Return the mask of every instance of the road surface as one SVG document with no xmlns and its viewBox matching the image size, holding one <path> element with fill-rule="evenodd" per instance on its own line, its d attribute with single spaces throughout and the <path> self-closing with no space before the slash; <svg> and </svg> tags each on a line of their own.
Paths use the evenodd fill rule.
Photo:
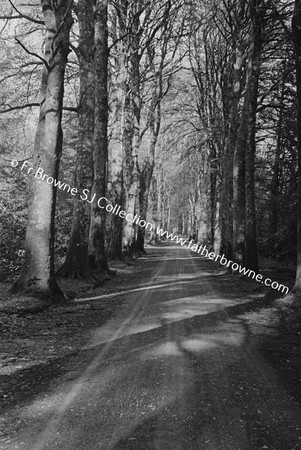
<svg viewBox="0 0 301 450">
<path fill-rule="evenodd" d="M 124 301 L 114 318 L 101 327 L 91 331 L 85 349 L 92 355 L 86 365 L 74 379 L 66 380 L 22 409 L 19 417 L 24 425 L 8 448 L 16 450 L 68 449 L 139 450 L 187 450 L 206 449 L 211 450 L 280 449 L 287 450 L 301 448 L 301 411 L 281 385 L 275 374 L 255 350 L 245 321 L 238 315 L 228 313 L 235 302 L 217 290 L 212 273 L 212 264 L 186 249 L 171 246 L 151 249 L 143 264 L 149 264 L 149 279 L 123 293 Z M 80 302 L 102 302 L 101 298 L 80 300 Z"/>
</svg>

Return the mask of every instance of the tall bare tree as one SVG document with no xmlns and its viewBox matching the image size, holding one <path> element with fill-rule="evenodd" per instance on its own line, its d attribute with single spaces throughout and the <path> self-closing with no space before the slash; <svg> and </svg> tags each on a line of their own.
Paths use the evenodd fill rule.
<svg viewBox="0 0 301 450">
<path fill-rule="evenodd" d="M 13 290 L 28 289 L 36 294 L 49 296 L 56 301 L 63 301 L 65 297 L 55 281 L 54 262 L 54 231 L 56 196 L 56 188 L 51 180 L 58 179 L 58 175 L 63 139 L 61 126 L 64 89 L 64 76 L 69 50 L 69 34 L 72 23 L 71 9 L 72 1 L 59 0 L 54 4 L 51 0 L 42 0 L 41 4 L 45 26 L 46 33 L 44 57 L 44 65 L 42 77 L 40 112 L 34 147 L 34 158 L 33 162 L 35 175 L 32 184 L 26 236 L 26 248 L 25 261 L 20 275 L 14 286 Z M 51 178 L 46 181 L 41 179 L 42 172 Z"/>
<path fill-rule="evenodd" d="M 297 265 L 295 282 L 292 292 L 299 295 L 301 291 L 301 0 L 295 0 L 295 4 L 292 22 L 294 44 L 295 48 L 296 64 L 297 99 L 298 121 L 297 125 L 298 149 L 298 203 L 297 242 Z"/>
<path fill-rule="evenodd" d="M 95 78 L 95 99 L 94 134 L 93 161 L 93 169 L 94 169 L 92 190 L 91 217 L 89 237 L 89 263 L 92 269 L 99 272 L 108 271 L 108 266 L 105 248 L 106 211 L 102 203 L 100 206 L 98 202 L 101 197 L 105 197 L 107 188 L 108 139 L 108 37 L 108 0 L 96 0 L 95 7 L 95 41 L 94 56 Z"/>
<path fill-rule="evenodd" d="M 257 113 L 259 85 L 260 69 L 263 44 L 263 24 L 265 17 L 267 8 L 270 2 L 265 0 L 252 0 L 250 4 L 250 14 L 252 23 L 251 34 L 251 45 L 252 53 L 250 56 L 249 65 L 251 68 L 250 75 L 246 89 L 247 91 L 246 96 L 249 97 L 248 128 L 248 142 L 246 154 L 245 192 L 245 251 L 245 266 L 256 272 L 259 271 L 258 261 L 257 240 L 256 205 L 255 204 L 255 180 L 254 176 L 255 172 L 256 136 Z"/>
<path fill-rule="evenodd" d="M 69 278 L 90 278 L 91 274 L 88 256 L 88 249 L 90 218 L 90 205 L 87 201 L 83 201 L 80 196 L 84 189 L 92 190 L 93 170 L 94 126 L 95 82 L 94 63 L 94 9 L 91 0 L 79 0 L 76 9 L 79 27 L 79 40 L 76 52 L 79 63 L 79 79 L 80 85 L 78 111 L 78 130 L 76 163 L 75 184 L 79 192 L 74 201 L 73 213 L 71 231 L 65 262 L 58 272 L 58 276 Z"/>
</svg>

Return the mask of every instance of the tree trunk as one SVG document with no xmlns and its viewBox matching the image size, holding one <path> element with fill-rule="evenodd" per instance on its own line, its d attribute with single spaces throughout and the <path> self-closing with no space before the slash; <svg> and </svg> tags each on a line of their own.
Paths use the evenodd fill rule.
<svg viewBox="0 0 301 450">
<path fill-rule="evenodd" d="M 164 190 L 163 186 L 164 180 L 164 174 L 162 166 L 161 166 L 159 171 L 158 182 L 158 189 L 157 202 L 158 202 L 157 206 L 158 224 L 160 227 L 161 229 L 163 226 L 163 219 L 164 221 L 163 214 L 163 200 Z"/>
<path fill-rule="evenodd" d="M 123 165 L 122 142 L 122 125 L 123 103 L 125 94 L 124 89 L 127 77 L 125 61 L 126 55 L 125 44 L 122 39 L 116 44 L 116 53 L 112 53 L 113 74 L 111 74 L 111 91 L 112 117 L 110 126 L 111 132 L 109 151 L 109 167 L 108 194 L 112 204 L 120 206 L 124 209 L 123 186 Z M 114 214 L 110 214 L 108 218 L 107 247 L 107 254 L 109 259 L 122 259 L 122 241 L 123 219 Z M 121 38 L 119 29 L 117 23 L 115 11 L 112 11 L 111 32 L 114 40 L 117 41 Z"/>
<path fill-rule="evenodd" d="M 136 155 L 133 159 L 132 154 L 130 158 L 134 160 L 132 165 L 129 161 L 125 170 L 127 171 L 127 177 L 125 177 L 128 181 L 125 185 L 125 209 L 127 213 L 132 215 L 133 218 L 138 218 L 136 204 L 137 206 L 137 199 L 139 184 L 139 171 L 137 163 L 137 159 Z M 134 250 L 135 236 L 135 223 L 127 220 L 123 222 L 122 249 L 124 256 L 132 256 Z"/>
<path fill-rule="evenodd" d="M 225 123 L 229 123 L 226 131 L 225 148 L 222 157 L 220 195 L 220 214 L 221 252 L 225 253 L 227 258 L 231 260 L 233 252 L 232 249 L 233 227 L 233 167 L 234 149 L 236 148 L 238 125 L 238 107 L 241 94 L 241 76 L 243 60 L 241 51 L 238 46 L 235 53 L 235 59 L 234 66 L 231 71 L 231 78 L 233 78 L 231 96 L 228 92 L 224 94 L 227 105 L 225 109 Z"/>
<path fill-rule="evenodd" d="M 196 234 L 196 207 L 197 199 L 196 192 L 191 192 L 190 191 L 188 200 L 190 216 L 190 235 L 193 236 Z"/>
<path fill-rule="evenodd" d="M 284 64 L 283 76 L 280 95 L 280 104 L 279 117 L 277 127 L 277 138 L 276 145 L 275 158 L 273 166 L 273 175 L 270 189 L 271 193 L 271 211 L 269 232 L 270 236 L 270 245 L 274 250 L 276 242 L 276 236 L 278 229 L 278 200 L 279 190 L 280 160 L 280 156 L 282 148 L 282 132 L 284 109 L 284 104 L 285 82 L 286 60 Z"/>
<path fill-rule="evenodd" d="M 170 194 L 171 194 L 169 190 L 168 194 L 167 205 L 167 218 L 166 229 L 169 230 L 170 230 L 171 215 L 170 198 Z"/>
<path fill-rule="evenodd" d="M 139 196 L 140 212 L 140 216 L 142 220 L 147 221 L 148 199 L 151 182 L 153 171 L 153 165 L 147 161 L 143 169 L 140 174 L 140 189 Z M 137 251 L 142 254 L 146 254 L 144 246 L 145 244 L 145 231 L 146 231 L 144 227 L 138 227 L 137 244 Z"/>
<path fill-rule="evenodd" d="M 217 186 L 217 157 L 216 148 L 212 142 L 210 145 L 210 228 L 211 242 L 214 249 L 215 245 L 215 229 L 216 221 L 215 223 L 216 215 L 217 197 L 218 193 Z"/>
<path fill-rule="evenodd" d="M 158 182 L 156 176 L 154 176 L 151 181 L 151 185 L 150 196 L 152 208 L 152 219 L 153 229 L 150 237 L 149 244 L 153 244 L 158 245 L 159 241 L 159 237 L 157 233 L 157 227 L 160 226 L 159 216 L 158 205 Z"/>
<path fill-rule="evenodd" d="M 141 7 L 140 0 L 128 6 L 128 15 L 130 26 L 130 35 L 128 41 L 127 39 L 129 55 L 127 63 L 127 82 L 125 86 L 124 111 L 123 114 L 124 123 L 123 130 L 124 130 L 122 142 L 123 146 L 124 164 L 123 168 L 124 190 L 125 210 L 134 217 L 136 213 L 136 206 L 138 202 L 139 177 L 138 158 L 140 143 L 140 121 L 141 109 L 140 86 L 140 63 L 139 52 L 140 38 L 139 27 L 140 19 L 139 10 Z M 124 255 L 131 256 L 134 250 L 135 244 L 135 232 L 136 224 L 126 220 L 123 222 L 122 249 Z"/>
<path fill-rule="evenodd" d="M 214 228 L 213 232 L 214 236 L 213 241 L 213 249 L 215 253 L 217 255 L 221 253 L 222 238 L 221 233 L 220 213 L 221 211 L 221 186 L 220 175 L 218 174 L 215 181 L 216 181 L 216 185 L 215 192 L 216 196 L 215 207 L 215 215 L 213 218 L 214 224 Z"/>
<path fill-rule="evenodd" d="M 301 293 L 301 0 L 295 0 L 295 5 L 293 18 L 292 22 L 294 43 L 296 56 L 296 70 L 297 92 L 297 101 L 298 121 L 297 125 L 298 141 L 298 211 L 297 234 L 297 263 L 295 283 L 292 292 L 298 295 Z"/>
<path fill-rule="evenodd" d="M 244 264 L 245 258 L 245 151 L 247 143 L 248 133 L 248 123 L 249 99 L 246 88 L 245 96 L 242 109 L 240 121 L 235 143 L 232 141 L 234 145 L 233 170 L 233 258 L 237 263 Z M 237 59 L 235 72 L 236 74 L 234 89 L 238 89 L 238 84 L 240 83 L 242 58 L 242 54 L 239 52 Z M 237 105 L 235 105 L 236 113 L 237 115 Z M 237 96 L 236 100 L 240 99 Z"/>
<path fill-rule="evenodd" d="M 246 171 L 245 176 L 246 182 L 245 187 L 246 211 L 245 263 L 246 267 L 258 273 L 259 269 L 258 264 L 257 241 L 256 236 L 256 218 L 255 195 L 255 183 L 254 179 L 255 167 L 256 137 L 256 128 L 257 106 L 258 89 L 262 46 L 262 23 L 265 12 L 265 0 L 253 0 L 251 7 L 252 31 L 252 45 L 253 49 L 251 57 L 251 72 L 248 86 L 247 87 L 249 99 L 249 111 L 248 115 L 249 121 L 248 125 L 249 129 L 249 135 L 246 156 Z"/>
<path fill-rule="evenodd" d="M 238 218 L 233 216 L 239 211 L 236 206 L 237 200 L 237 183 L 241 175 L 243 168 L 243 163 L 240 162 L 242 155 L 242 148 L 237 146 L 237 141 L 239 125 L 239 109 L 243 88 L 244 75 L 245 41 L 245 34 L 246 12 L 248 4 L 245 0 L 237 0 L 233 6 L 229 5 L 228 11 L 229 19 L 233 24 L 233 28 L 230 42 L 232 49 L 232 68 L 230 65 L 222 78 L 224 78 L 223 97 L 224 106 L 223 110 L 224 114 L 224 123 L 228 124 L 225 135 L 225 150 L 222 157 L 221 177 L 221 212 L 220 216 L 221 224 L 221 251 L 229 259 L 233 259 L 233 241 L 238 239 L 233 237 L 233 230 L 237 235 L 238 229 L 238 223 L 232 224 Z"/>
<path fill-rule="evenodd" d="M 56 196 L 56 190 L 53 183 L 54 179 L 58 180 L 59 167 L 62 148 L 62 130 L 61 125 L 64 88 L 64 76 L 69 50 L 69 34 L 72 23 L 71 8 L 72 2 L 59 1 L 55 8 L 50 0 L 41 1 L 46 32 L 45 51 L 44 59 L 48 64 L 44 66 L 42 78 L 40 112 L 34 147 L 33 170 L 35 174 L 31 189 L 31 201 L 29 207 L 25 249 L 25 261 L 20 275 L 13 287 L 13 291 L 22 290 L 28 290 L 36 295 L 51 298 L 55 301 L 64 301 L 65 297 L 56 283 L 54 265 L 54 231 Z M 43 181 L 41 177 L 42 172 L 47 175 Z"/>
<path fill-rule="evenodd" d="M 152 95 L 149 113 L 150 145 L 149 146 L 148 157 L 140 176 L 140 190 L 139 194 L 140 212 L 141 218 L 146 221 L 148 209 L 148 202 L 151 183 L 155 164 L 155 153 L 161 126 L 161 104 L 163 87 L 162 86 L 162 71 L 157 75 L 154 64 L 155 53 L 151 45 L 148 50 L 150 65 L 154 78 L 152 89 L 153 90 Z M 144 245 L 145 243 L 145 229 L 141 227 L 138 228 L 137 247 L 138 252 L 145 253 Z"/>
<path fill-rule="evenodd" d="M 105 251 L 105 243 L 106 211 L 103 205 L 103 201 L 99 207 L 98 200 L 102 197 L 106 197 L 107 171 L 108 149 L 108 88 L 107 84 L 108 80 L 108 29 L 107 25 L 108 11 L 108 0 L 96 0 L 95 11 L 95 48 L 94 55 L 95 77 L 95 109 L 93 158 L 94 174 L 92 192 L 91 215 L 89 238 L 89 262 L 93 271 L 96 271 L 96 277 L 103 271 L 108 271 L 108 266 Z"/>
<path fill-rule="evenodd" d="M 93 5 L 90 0 L 79 0 L 77 8 L 77 13 L 79 25 L 79 43 L 77 51 L 79 63 L 80 88 L 78 133 L 77 160 L 75 179 L 75 185 L 80 193 L 87 188 L 91 193 L 93 176 L 93 158 L 94 109 L 94 16 Z M 74 200 L 73 215 L 71 233 L 65 262 L 58 272 L 58 276 L 65 278 L 89 278 L 91 275 L 89 268 L 88 249 L 90 218 L 90 204 L 82 200 L 77 196 Z"/>
</svg>

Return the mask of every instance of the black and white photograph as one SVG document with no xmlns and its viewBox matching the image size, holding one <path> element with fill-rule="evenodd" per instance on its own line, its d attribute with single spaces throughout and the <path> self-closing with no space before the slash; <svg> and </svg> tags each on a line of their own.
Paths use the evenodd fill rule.
<svg viewBox="0 0 301 450">
<path fill-rule="evenodd" d="M 0 0 L 0 450 L 301 450 L 301 0 Z"/>
</svg>

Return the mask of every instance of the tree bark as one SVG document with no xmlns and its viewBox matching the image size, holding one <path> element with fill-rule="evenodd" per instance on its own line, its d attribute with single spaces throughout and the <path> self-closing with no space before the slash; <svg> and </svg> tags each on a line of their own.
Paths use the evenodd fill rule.
<svg viewBox="0 0 301 450">
<path fill-rule="evenodd" d="M 93 5 L 90 0 L 79 0 L 77 7 L 77 13 L 79 25 L 79 43 L 77 51 L 79 63 L 80 94 L 78 112 L 78 131 L 77 158 L 75 181 L 75 185 L 80 193 L 87 188 L 91 193 L 93 176 L 93 158 L 94 111 L 94 16 Z M 90 219 L 90 204 L 82 200 L 79 195 L 74 198 L 73 214 L 71 232 L 66 258 L 64 263 L 57 275 L 64 278 L 71 278 L 78 279 L 91 277 L 91 273 L 89 269 L 88 248 Z"/>
<path fill-rule="evenodd" d="M 297 92 L 297 114 L 298 153 L 298 203 L 297 242 L 297 263 L 295 283 L 292 292 L 298 295 L 301 293 L 301 0 L 295 0 L 295 4 L 292 25 L 296 59 L 296 70 Z"/>
<path fill-rule="evenodd" d="M 108 76 L 108 0 L 96 0 L 95 7 L 95 40 L 94 60 L 95 74 L 95 108 L 94 131 L 93 165 L 94 171 L 92 191 L 91 218 L 89 236 L 89 263 L 91 268 L 98 276 L 101 272 L 109 270 L 105 250 L 105 243 L 106 211 L 103 206 L 103 202 L 98 203 L 99 198 L 106 196 L 107 173 L 108 148 Z"/>
<path fill-rule="evenodd" d="M 160 226 L 159 214 L 158 205 L 158 190 L 159 192 L 157 177 L 153 175 L 151 182 L 150 196 L 152 209 L 152 218 L 153 230 L 152 230 L 150 238 L 149 243 L 150 244 L 158 245 L 159 241 L 159 237 L 156 230 L 158 226 Z"/>
<path fill-rule="evenodd" d="M 147 161 L 144 166 L 140 174 L 140 190 L 139 194 L 140 214 L 141 219 L 147 221 L 148 201 L 149 193 L 153 171 L 154 163 Z M 142 254 L 146 254 L 145 247 L 144 249 L 145 241 L 145 231 L 146 231 L 144 227 L 138 227 L 137 242 L 137 251 Z"/>
<path fill-rule="evenodd" d="M 233 60 L 232 67 L 228 67 L 224 75 L 223 80 L 224 123 L 228 124 L 225 136 L 225 149 L 222 156 L 221 176 L 220 212 L 221 230 L 221 252 L 225 254 L 228 259 L 233 259 L 233 241 L 236 240 L 233 236 L 233 231 L 238 232 L 238 224 L 233 224 L 235 214 L 238 210 L 235 205 L 237 201 L 237 183 L 244 165 L 239 162 L 242 156 L 241 151 L 241 147 L 237 147 L 237 142 L 239 123 L 239 106 L 243 89 L 244 55 L 245 50 L 244 35 L 244 27 L 247 4 L 244 0 L 237 0 L 227 11 L 229 18 L 234 25 L 231 38 L 232 44 L 232 56 Z"/>
<path fill-rule="evenodd" d="M 115 52 L 112 52 L 111 59 L 111 63 L 113 66 L 111 77 L 111 103 L 112 107 L 111 122 L 110 126 L 111 130 L 110 143 L 109 148 L 108 193 L 111 203 L 115 205 L 120 205 L 124 210 L 123 185 L 123 165 L 122 142 L 122 120 L 126 78 L 127 78 L 125 61 L 126 55 L 126 47 L 121 35 L 121 31 L 118 25 L 115 11 L 112 11 L 111 18 L 111 31 L 113 40 L 118 41 L 115 48 Z M 107 247 L 107 255 L 109 259 L 122 259 L 122 239 L 123 219 L 111 213 L 108 218 Z"/>
<path fill-rule="evenodd" d="M 217 154 L 216 149 L 213 143 L 210 143 L 210 202 L 210 229 L 211 243 L 213 248 L 217 248 L 219 246 L 215 244 L 215 230 L 218 223 L 216 220 L 218 217 L 216 210 L 216 208 L 219 204 L 218 199 L 218 195 L 219 193 L 217 183 Z M 218 252 L 219 254 L 219 249 Z"/>
<path fill-rule="evenodd" d="M 149 140 L 150 142 L 148 152 L 148 156 L 140 175 L 140 189 L 139 193 L 140 215 L 143 220 L 147 221 L 148 203 L 149 195 L 155 164 L 155 155 L 157 143 L 161 127 L 161 104 L 163 96 L 163 66 L 166 53 L 162 51 L 160 66 L 159 70 L 157 69 L 155 64 L 156 52 L 153 42 L 149 42 L 147 48 L 148 64 L 149 62 L 150 72 L 154 79 L 152 83 L 152 93 L 148 117 L 150 135 Z M 142 227 L 138 227 L 137 242 L 137 251 L 145 254 L 144 243 L 145 245 L 145 229 Z M 167 93 L 168 89 L 164 92 Z"/>
<path fill-rule="evenodd" d="M 283 132 L 282 128 L 283 124 L 284 108 L 285 80 L 286 62 L 285 60 L 284 65 L 283 76 L 280 95 L 280 106 L 279 115 L 277 127 L 276 145 L 275 158 L 273 166 L 273 175 L 270 188 L 271 194 L 271 206 L 270 225 L 269 229 L 270 239 L 270 246 L 275 249 L 276 240 L 276 236 L 278 229 L 278 206 L 279 187 L 280 165 L 280 158 L 282 147 L 282 136 Z"/>
<path fill-rule="evenodd" d="M 62 148 L 62 130 L 61 125 L 64 88 L 64 77 L 69 49 L 69 34 L 72 23 L 71 8 L 72 2 L 58 1 L 55 8 L 50 0 L 43 0 L 41 2 L 46 32 L 45 51 L 44 58 L 47 63 L 43 68 L 41 92 L 41 98 L 39 120 L 35 139 L 33 164 L 35 176 L 31 188 L 31 199 L 29 207 L 25 249 L 25 261 L 20 275 L 13 287 L 13 291 L 27 290 L 38 296 L 50 298 L 54 301 L 65 301 L 64 295 L 56 283 L 54 265 L 54 232 L 56 197 L 56 189 L 50 181 L 58 178 L 59 167 Z M 49 182 L 41 179 L 37 172 L 40 168 L 49 178 Z"/>
<path fill-rule="evenodd" d="M 234 145 L 233 170 L 233 258 L 237 263 L 244 264 L 245 258 L 245 153 L 248 135 L 248 123 L 249 101 L 247 90 L 246 89 L 241 115 L 240 122 L 236 138 L 237 139 L 232 141 Z M 238 93 L 241 91 L 239 87 L 242 67 L 242 55 L 237 46 L 237 57 L 235 73 L 236 73 L 236 81 L 234 85 L 234 89 L 238 89 Z M 238 102 L 239 98 L 237 94 L 236 96 L 235 115 L 238 111 Z"/>
<path fill-rule="evenodd" d="M 246 267 L 258 273 L 259 269 L 258 264 L 257 240 L 256 235 L 256 218 L 255 195 L 255 182 L 254 178 L 255 168 L 256 136 L 257 103 L 262 45 L 262 24 L 265 13 L 265 0 L 253 0 L 251 4 L 252 34 L 252 45 L 253 49 L 251 57 L 251 71 L 249 81 L 249 85 L 247 86 L 249 101 L 248 125 L 249 133 L 246 155 L 245 190 L 246 221 L 245 235 L 245 263 Z"/>
<path fill-rule="evenodd" d="M 213 230 L 213 249 L 216 255 L 221 253 L 222 238 L 221 229 L 221 185 L 220 174 L 218 171 L 218 174 L 215 179 L 215 186 L 216 184 L 215 191 L 216 198 L 215 203 L 214 216 L 212 220 L 214 225 Z"/>
<path fill-rule="evenodd" d="M 137 211 L 138 199 L 139 179 L 138 156 L 140 144 L 140 123 L 141 109 L 140 86 L 140 60 L 139 55 L 140 35 L 139 30 L 141 1 L 129 4 L 127 13 L 129 22 L 130 32 L 129 38 L 127 39 L 129 56 L 127 62 L 127 82 L 125 83 L 123 121 L 123 132 L 122 143 L 124 163 L 123 167 L 124 193 L 125 210 L 134 217 Z M 135 242 L 136 224 L 126 220 L 123 222 L 122 243 L 122 251 L 125 256 L 131 256 L 135 248 Z"/>
</svg>

